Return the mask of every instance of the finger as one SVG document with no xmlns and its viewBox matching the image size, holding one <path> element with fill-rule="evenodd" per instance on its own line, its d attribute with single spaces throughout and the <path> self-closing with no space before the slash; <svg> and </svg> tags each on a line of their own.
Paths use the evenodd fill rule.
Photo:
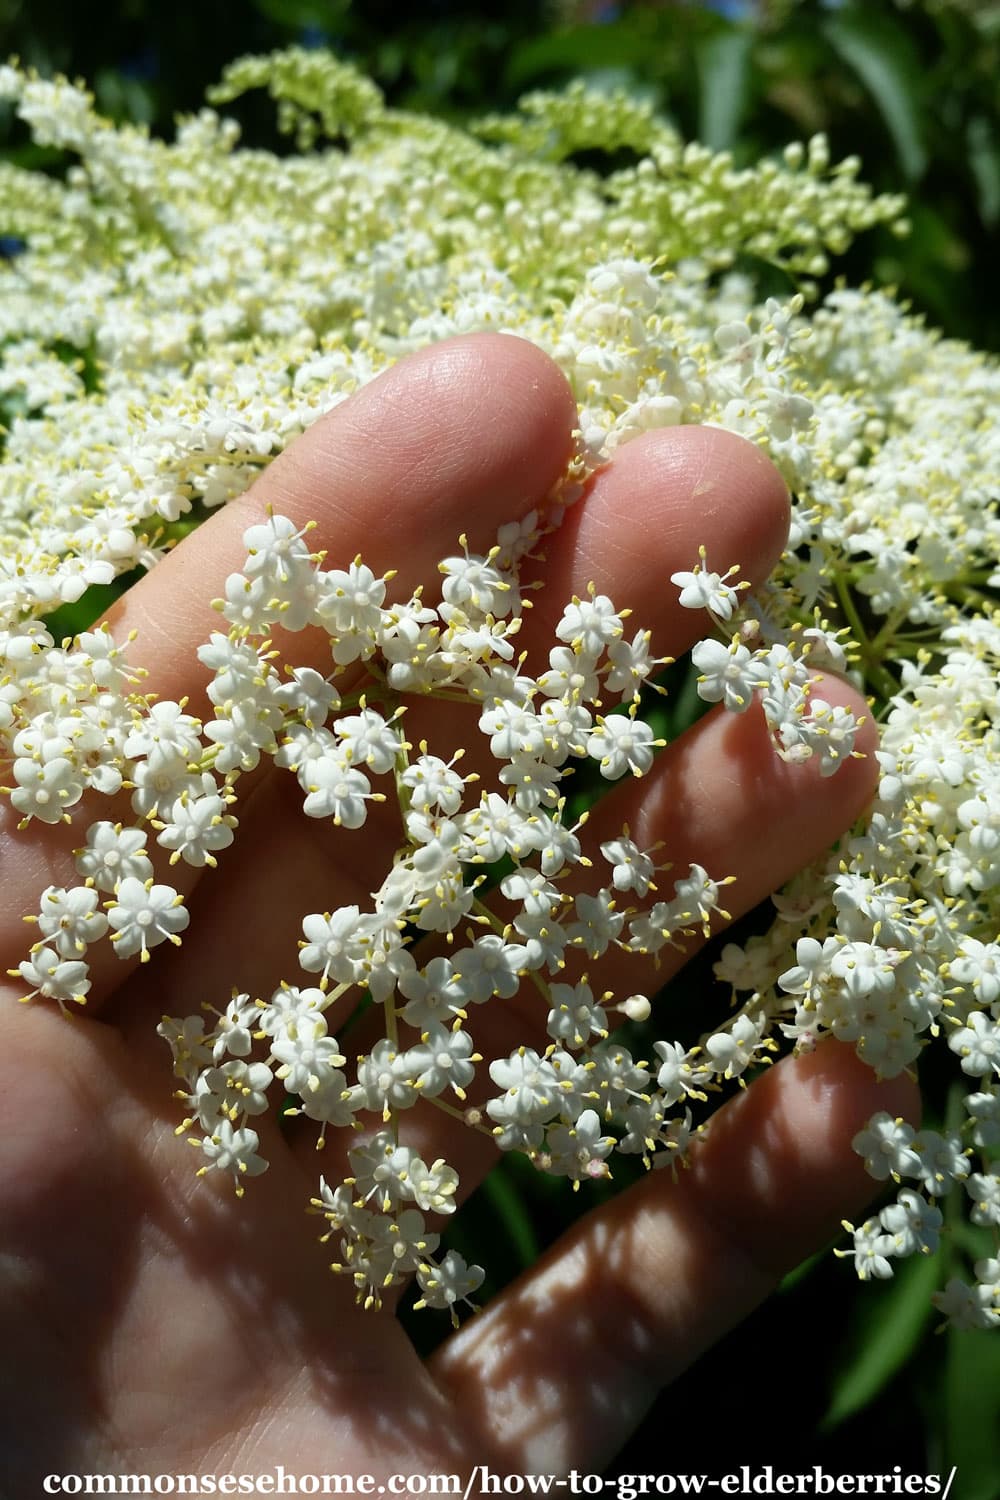
<svg viewBox="0 0 1000 1500">
<path fill-rule="evenodd" d="M 716 1117 L 691 1166 L 675 1183 L 667 1173 L 653 1173 L 602 1209 L 589 1215 L 559 1240 L 544 1259 L 443 1346 L 431 1365 L 469 1431 L 488 1435 L 513 1471 L 565 1472 L 570 1465 L 599 1471 L 633 1430 L 658 1390 L 764 1299 L 780 1279 L 871 1197 L 872 1185 L 849 1141 L 876 1109 L 905 1114 L 916 1110 L 916 1089 L 906 1078 L 880 1084 L 848 1048 L 828 1042 L 811 1055 L 787 1060 L 765 1074 Z"/>
<path fill-rule="evenodd" d="M 437 345 L 400 363 L 332 411 L 269 467 L 247 495 L 227 506 L 184 542 L 121 600 L 108 618 L 119 640 L 136 631 L 129 658 L 149 669 L 144 688 L 168 699 L 190 693 L 197 712 L 207 675 L 194 653 L 219 622 L 209 603 L 223 591 L 226 577 L 244 563 L 243 532 L 274 507 L 301 523 L 316 520 L 315 545 L 347 561 L 361 551 L 375 571 L 400 566 L 399 591 L 413 588 L 464 528 L 476 546 L 486 547 L 499 525 L 538 506 L 568 463 L 575 408 L 563 375 L 543 353 L 523 340 L 502 335 L 475 335 Z M 28 950 L 21 916 L 36 910 L 37 893 L 45 886 L 79 883 L 72 856 L 90 819 L 118 816 L 131 822 L 128 806 L 90 799 L 75 810 L 74 826 L 38 827 L 19 835 L 16 814 L 7 802 L 0 806 L 0 848 L 11 889 L 21 897 L 0 914 L 0 955 L 8 968 Z M 328 648 L 318 632 L 292 647 L 297 665 L 328 663 Z M 111 954 L 95 949 L 94 999 L 103 984 L 118 981 L 123 973 Z M 198 872 L 178 867 L 177 884 L 190 891 Z"/>
<path fill-rule="evenodd" d="M 208 674 L 195 660 L 196 649 L 220 623 L 210 605 L 230 575 L 245 563 L 244 531 L 264 520 L 270 507 L 300 525 L 316 521 L 309 545 L 330 552 L 330 566 L 344 565 L 360 553 L 372 571 L 399 570 L 393 591 L 402 598 L 423 581 L 465 530 L 474 549 L 492 545 L 498 526 L 537 507 L 567 466 L 576 411 L 569 387 L 556 365 L 534 345 L 509 335 L 477 334 L 446 341 L 413 354 L 368 384 L 305 433 L 274 461 L 250 489 L 187 539 L 109 613 L 116 637 L 137 631 L 132 657 L 151 671 L 150 686 L 163 697 L 195 693 Z M 330 665 L 325 635 L 307 637 L 315 656 L 310 662 L 300 640 L 280 639 L 299 665 Z"/>
<path fill-rule="evenodd" d="M 790 497 L 781 476 L 759 447 L 721 428 L 687 426 L 642 435 L 617 451 L 612 462 L 595 477 L 584 502 L 573 507 L 545 549 L 545 587 L 534 597 L 534 606 L 522 632 L 521 643 L 547 656 L 564 606 L 574 595 L 583 596 L 591 583 L 632 612 L 628 628 L 649 628 L 656 653 L 678 655 L 689 647 L 705 628 L 705 616 L 680 606 L 678 590 L 669 582 L 672 572 L 693 567 L 701 545 L 706 547 L 709 569 L 722 573 L 738 564 L 741 578 L 757 586 L 767 578 L 787 543 Z"/>
<path fill-rule="evenodd" d="M 698 862 L 716 880 L 731 879 L 721 903 L 733 919 L 744 914 L 827 851 L 856 820 L 873 797 L 878 779 L 877 730 L 862 696 L 841 678 L 819 673 L 811 695 L 851 710 L 863 722 L 855 740 L 858 758 L 847 758 L 833 776 L 823 776 L 818 755 L 798 764 L 780 759 L 759 705 L 738 716 L 718 706 L 667 748 L 646 778 L 619 783 L 612 795 L 597 805 L 586 828 L 587 846 L 597 865 L 607 867 L 599 856 L 600 844 L 618 836 L 626 823 L 640 848 L 663 846 L 660 856 L 671 868 L 658 876 L 658 894 L 670 898 L 674 882 Z M 618 990 L 624 978 L 622 964 L 630 963 L 628 983 L 652 995 L 707 941 L 703 929 L 697 928 L 675 946 L 663 949 L 655 962 L 609 950 L 606 962 L 594 967 L 595 982 Z M 720 931 L 725 921 L 715 920 L 713 930 Z"/>
<path fill-rule="evenodd" d="M 782 477 L 762 452 L 746 440 L 720 428 L 682 427 L 647 434 L 618 449 L 610 463 L 594 475 L 582 499 L 567 512 L 558 531 L 546 539 L 543 557 L 524 562 L 520 575 L 529 602 L 516 643 L 527 659 L 526 670 L 536 676 L 548 668 L 551 648 L 564 646 L 555 633 L 565 606 L 593 586 L 628 613 L 625 636 L 648 629 L 655 657 L 678 657 L 707 629 L 705 615 L 680 606 L 678 590 L 669 582 L 672 573 L 698 563 L 700 547 L 707 546 L 709 567 L 722 574 L 735 563 L 743 580 L 757 587 L 767 579 L 781 553 L 788 535 L 789 499 Z M 434 751 L 447 759 L 458 744 L 467 748 L 462 774 L 477 773 L 485 789 L 496 788 L 499 765 L 478 727 L 479 709 L 417 702 L 406 719 L 409 737 L 416 742 L 425 737 Z"/>
<path fill-rule="evenodd" d="M 620 999 L 636 991 L 653 997 L 713 935 L 754 907 L 822 855 L 854 823 L 873 796 L 878 778 L 877 731 L 861 695 L 840 678 L 820 673 L 812 693 L 833 705 L 846 707 L 865 720 L 856 739 L 858 758 L 847 759 L 832 778 L 822 774 L 817 756 L 798 764 L 779 758 L 761 710 L 755 705 L 741 716 L 718 706 L 660 754 L 647 777 L 623 781 L 593 808 L 580 838 L 583 854 L 592 861 L 592 868 L 577 867 L 565 887 L 570 893 L 609 884 L 610 869 L 600 852 L 601 844 L 620 836 L 624 825 L 641 848 L 658 848 L 666 870 L 658 875 L 656 898 L 670 898 L 676 878 L 687 875 L 692 864 L 700 864 L 715 881 L 730 881 L 723 893 L 724 913 L 716 913 L 709 930 L 696 924 L 653 957 L 612 945 L 595 961 L 567 947 L 567 971 L 556 976 L 573 982 L 584 967 L 594 994 L 612 990 Z M 486 1007 L 482 1025 L 496 1015 L 507 1027 L 535 1017 L 535 1040 L 523 1035 L 510 1045 L 538 1045 L 538 993 L 527 985 L 507 1007 Z M 503 921 L 512 916 L 515 908 L 495 899 L 494 907 Z"/>
</svg>

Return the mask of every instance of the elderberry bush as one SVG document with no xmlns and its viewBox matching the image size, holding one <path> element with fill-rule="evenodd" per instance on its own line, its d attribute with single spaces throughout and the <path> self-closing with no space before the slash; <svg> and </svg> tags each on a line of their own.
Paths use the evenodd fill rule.
<svg viewBox="0 0 1000 1500">
<path fill-rule="evenodd" d="M 814 283 L 858 231 L 884 221 L 905 230 L 899 199 L 871 198 L 852 159 L 832 167 L 821 136 L 746 170 L 691 144 L 625 94 L 531 94 L 515 117 L 485 119 L 471 132 L 385 108 L 374 85 L 327 55 L 292 52 L 233 64 L 212 102 L 266 86 L 298 148 L 288 157 L 240 150 L 236 124 L 210 109 L 180 124 L 173 144 L 98 119 L 83 88 L 0 67 L 0 87 L 40 142 L 69 153 L 65 179 L 0 166 L 5 227 L 28 247 L 0 268 L 0 395 L 10 428 L 3 458 L 0 716 L 12 803 L 23 823 L 81 820 L 77 885 L 40 893 L 37 942 L 16 970 L 27 995 L 69 1008 L 87 999 L 89 950 L 104 941 L 124 960 L 182 940 L 190 917 L 175 887 L 154 877 L 154 843 L 171 862 L 213 866 L 238 838 L 240 780 L 268 756 L 299 780 L 305 815 L 358 831 L 386 798 L 396 807 L 400 846 L 368 906 L 303 914 L 302 946 L 273 994 L 217 996 L 201 1014 L 162 1022 L 200 1170 L 230 1173 L 238 1189 L 266 1167 L 252 1121 L 285 1097 L 322 1140 L 366 1117 L 341 1179 L 319 1179 L 314 1205 L 365 1303 L 414 1273 L 426 1304 L 450 1308 L 474 1292 L 482 1273 L 439 1245 L 424 1216 L 449 1212 L 458 1174 L 401 1143 L 400 1120 L 420 1100 L 573 1181 L 606 1173 L 614 1151 L 682 1164 L 707 1098 L 785 1045 L 804 1049 L 833 1034 L 884 1076 L 897 1076 L 933 1045 L 963 1085 L 964 1117 L 942 1134 L 877 1115 L 854 1143 L 875 1180 L 899 1183 L 897 1199 L 852 1232 L 859 1275 L 888 1277 L 899 1257 L 934 1251 L 953 1189 L 993 1247 L 936 1299 L 958 1326 L 989 1327 L 1000 1321 L 1000 1090 L 997 476 L 996 364 L 925 327 L 884 291 L 841 287 L 819 302 Z M 659 744 L 639 700 L 660 665 L 621 605 L 596 592 L 565 603 L 546 671 L 529 678 L 518 655 L 519 565 L 601 462 L 647 430 L 708 421 L 765 448 L 793 493 L 792 534 L 776 575 L 754 594 L 739 587 L 739 560 L 704 551 L 671 581 L 685 606 L 706 610 L 713 632 L 692 652 L 701 697 L 737 713 L 762 707 L 778 755 L 833 772 L 856 751 L 853 715 L 809 693 L 816 668 L 853 673 L 880 723 L 878 799 L 851 837 L 777 896 L 771 930 L 721 954 L 716 973 L 734 990 L 733 1016 L 704 1038 L 653 1040 L 638 1058 L 613 1039 L 615 1017 L 648 1018 L 648 996 L 593 993 L 586 969 L 613 945 L 645 959 L 711 925 L 728 872 L 677 869 L 621 831 L 580 888 L 580 843 L 564 797 L 573 765 L 591 761 L 605 781 L 648 772 Z M 203 516 L 237 496 L 296 435 L 407 351 L 480 328 L 517 333 L 545 349 L 566 373 L 581 408 L 576 459 L 548 510 L 502 530 L 493 551 L 445 558 L 441 591 L 399 596 L 361 560 L 313 555 L 306 533 L 278 515 L 247 533 L 247 562 L 219 602 L 225 625 L 199 653 L 213 677 L 211 719 L 143 696 L 140 666 L 103 626 L 62 638 L 53 620 L 93 590 L 149 569 Z M 407 739 L 406 704 L 429 696 L 471 703 L 496 767 L 489 785 L 462 776 L 462 745 Z M 476 1007 L 501 1002 L 534 985 L 547 1014 L 548 1047 L 483 1058 L 475 1050 Z M 365 996 L 385 1018 L 383 1037 L 351 1059 L 328 1029 L 328 1008 Z M 282 665 L 269 644 L 273 628 L 326 631 L 330 670 Z M 759 295 L 742 257 L 768 262 L 798 284 L 784 300 Z M 81 819 L 98 795 L 127 796 L 131 821 Z M 576 161 L 592 150 L 632 153 L 635 163 L 601 175 Z"/>
</svg>

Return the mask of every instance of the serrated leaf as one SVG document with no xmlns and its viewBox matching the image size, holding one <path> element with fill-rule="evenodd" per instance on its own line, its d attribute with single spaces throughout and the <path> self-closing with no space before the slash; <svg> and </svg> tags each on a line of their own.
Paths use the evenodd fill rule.
<svg viewBox="0 0 1000 1500">
<path fill-rule="evenodd" d="M 904 173 L 912 181 L 918 180 L 926 168 L 927 156 L 923 140 L 920 106 L 921 78 L 920 62 L 907 30 L 887 16 L 852 8 L 823 23 L 823 32 L 838 55 L 853 71 L 865 86 L 891 135 Z"/>
<path fill-rule="evenodd" d="M 892 1283 L 885 1289 L 866 1288 L 858 1307 L 864 1320 L 859 1331 L 858 1346 L 847 1364 L 836 1377 L 829 1406 L 821 1424 L 821 1430 L 830 1431 L 871 1402 L 906 1363 L 920 1342 L 933 1313 L 930 1297 L 938 1284 L 941 1268 L 940 1256 L 917 1255 L 903 1262 Z"/>
<path fill-rule="evenodd" d="M 700 84 L 698 137 L 703 143 L 714 150 L 730 150 L 736 143 L 749 100 L 752 57 L 752 32 L 744 29 L 730 29 L 705 39 L 697 49 L 696 58 Z"/>
</svg>

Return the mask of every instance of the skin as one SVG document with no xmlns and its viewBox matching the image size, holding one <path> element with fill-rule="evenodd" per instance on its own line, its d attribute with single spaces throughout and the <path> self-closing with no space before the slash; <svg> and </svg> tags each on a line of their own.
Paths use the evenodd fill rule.
<svg viewBox="0 0 1000 1500">
<path fill-rule="evenodd" d="M 256 1121 L 271 1168 L 237 1201 L 228 1177 L 195 1178 L 196 1153 L 173 1133 L 180 1115 L 157 1020 L 226 1001 L 232 985 L 263 995 L 293 969 L 302 913 L 367 900 L 396 836 L 389 809 L 376 812 L 357 846 L 301 815 L 295 779 L 272 769 L 249 779 L 239 805 L 241 854 L 205 875 L 178 865 L 168 878 L 189 890 L 193 924 L 182 945 L 141 968 L 111 958 L 95 963 L 87 1013 L 70 1023 L 46 1004 L 19 1005 L 19 983 L 4 986 L 0 1092 L 0 1346 L 14 1377 L 0 1407 L 6 1495 L 34 1496 L 46 1472 L 264 1471 L 278 1462 L 297 1472 L 464 1472 L 480 1461 L 508 1471 L 597 1469 L 614 1455 L 661 1387 L 768 1294 L 779 1278 L 865 1204 L 871 1186 L 849 1142 L 871 1112 L 914 1109 L 910 1082 L 882 1083 L 836 1043 L 773 1067 L 720 1113 L 679 1180 L 659 1171 L 577 1223 L 537 1266 L 421 1364 L 391 1313 L 364 1314 L 316 1241 L 320 1221 L 303 1213 L 320 1168 L 335 1176 L 334 1146 L 317 1162 L 314 1129 L 287 1137 Z M 219 513 L 122 600 L 112 619 L 118 637 L 137 632 L 129 659 L 149 668 L 148 690 L 206 705 L 195 648 L 220 621 L 207 605 L 243 561 L 242 532 L 268 508 L 319 524 L 312 540 L 339 562 L 360 553 L 375 570 L 400 567 L 399 593 L 427 579 L 462 531 L 485 550 L 499 524 L 536 506 L 565 468 L 576 410 L 562 375 L 542 353 L 517 338 L 478 334 L 411 356 L 331 413 L 274 463 L 245 497 Z M 701 618 L 678 607 L 669 573 L 691 566 L 705 541 L 712 565 L 762 581 L 785 544 L 789 502 L 779 476 L 759 451 L 724 431 L 690 428 L 648 434 L 622 449 L 547 544 L 547 580 L 518 642 L 542 660 L 563 602 L 591 581 L 653 629 L 656 652 L 677 656 L 698 636 Z M 823 782 L 811 765 L 791 768 L 775 758 L 759 716 L 712 713 L 660 757 L 648 780 L 620 785 L 593 816 L 585 841 L 592 850 L 627 820 L 641 847 L 662 840 L 673 862 L 736 875 L 725 904 L 737 916 L 831 844 L 871 798 L 876 767 L 870 755 Z M 71 855 L 87 822 L 22 832 L 4 803 L 0 831 L 8 894 L 0 923 L 4 968 L 16 966 L 33 939 L 22 923 L 46 883 L 75 883 Z M 430 1109 L 411 1124 L 423 1152 L 459 1163 L 468 1193 L 493 1160 L 478 1138 Z M 474 1036 L 484 1054 L 545 1040 L 530 995 L 477 1012 Z M 618 954 L 590 967 L 592 986 L 629 992 L 667 977 L 623 966 Z M 409 739 L 434 731 L 436 746 L 476 732 L 437 708 L 406 720 Z M 323 665 L 322 641 L 304 635 L 281 642 L 283 661 Z M 854 691 L 833 678 L 820 691 L 833 702 L 855 703 Z"/>
</svg>

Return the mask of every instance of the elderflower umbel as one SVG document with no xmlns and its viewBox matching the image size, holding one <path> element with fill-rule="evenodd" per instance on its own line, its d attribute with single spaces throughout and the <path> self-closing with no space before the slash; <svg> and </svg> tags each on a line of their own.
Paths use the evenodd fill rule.
<svg viewBox="0 0 1000 1500">
<path fill-rule="evenodd" d="M 694 1127 L 688 1104 L 767 1060 L 778 1034 L 802 1048 L 839 1036 L 884 1076 L 899 1074 L 935 1044 L 967 1092 L 965 1118 L 937 1135 L 877 1116 L 855 1142 L 875 1179 L 899 1183 L 898 1199 L 855 1231 L 858 1274 L 878 1278 L 935 1243 L 940 1199 L 954 1186 L 975 1222 L 995 1227 L 1000 1177 L 1000 775 L 997 365 L 961 343 L 941 338 L 885 292 L 842 285 L 818 302 L 814 284 L 860 229 L 900 221 L 901 200 L 871 197 L 853 160 L 832 168 L 823 136 L 746 169 L 678 136 L 646 103 L 617 92 L 536 93 L 470 131 L 412 115 L 402 131 L 373 84 L 325 53 L 295 51 L 233 63 L 212 98 L 219 108 L 249 89 L 267 88 L 297 140 L 290 154 L 240 153 L 238 125 L 209 108 L 182 122 L 171 144 L 100 120 L 81 87 L 0 67 L 0 90 L 41 146 L 72 154 L 66 175 L 2 168 L 6 226 L 28 249 L 0 266 L 0 508 L 0 727 L 12 805 L 23 827 L 79 820 L 78 885 L 39 894 L 36 945 L 15 972 L 31 996 L 74 1007 L 86 999 L 93 946 L 147 959 L 190 920 L 160 861 L 224 867 L 238 836 L 240 777 L 266 760 L 296 777 L 305 815 L 350 838 L 382 797 L 400 806 L 400 856 L 366 904 L 303 914 L 300 951 L 271 995 L 205 996 L 206 1012 L 162 1023 L 202 1167 L 242 1185 L 265 1166 L 250 1118 L 293 1079 L 299 1122 L 322 1139 L 374 1110 L 385 1149 L 352 1159 L 353 1183 L 320 1184 L 314 1203 L 363 1302 L 413 1274 L 425 1305 L 455 1309 L 480 1279 L 422 1218 L 453 1208 L 456 1185 L 448 1163 L 423 1163 L 395 1144 L 394 1123 L 420 1097 L 452 1110 L 470 1086 L 491 1095 L 470 1126 L 576 1180 L 614 1169 L 609 1141 L 650 1161 L 683 1159 Z M 567 773 L 587 761 L 604 780 L 647 773 L 662 736 L 638 695 L 658 667 L 647 633 L 597 590 L 568 604 L 538 680 L 520 675 L 518 564 L 551 516 L 511 523 L 481 557 L 463 540 L 440 567 L 441 599 L 399 596 L 359 558 L 316 559 L 306 530 L 276 516 L 248 533 L 246 566 L 223 584 L 222 628 L 201 649 L 213 712 L 200 724 L 182 702 L 150 703 L 125 648 L 99 628 L 62 641 L 53 612 L 158 560 L 190 525 L 236 496 L 303 430 L 404 353 L 456 333 L 492 327 L 517 332 L 549 352 L 580 403 L 580 454 L 562 498 L 621 446 L 653 429 L 709 421 L 766 449 L 794 495 L 790 544 L 771 581 L 754 596 L 710 545 L 675 563 L 681 607 L 703 611 L 707 636 L 693 651 L 698 695 L 740 713 L 759 702 L 779 756 L 833 774 L 856 752 L 856 720 L 811 692 L 819 666 L 856 674 L 880 727 L 878 797 L 850 837 L 777 896 L 771 929 L 724 950 L 717 972 L 743 1003 L 715 1035 L 643 1045 L 658 1074 L 606 1034 L 623 1012 L 642 1022 L 649 1000 L 594 994 L 586 965 L 610 947 L 652 957 L 719 921 L 726 870 L 675 870 L 623 834 L 604 843 L 591 889 L 569 897 L 565 872 L 585 869 Z M 464 777 L 456 744 L 409 744 L 400 697 L 437 691 L 470 698 L 496 766 L 491 785 Z M 487 1060 L 474 1051 L 476 1007 L 510 999 L 524 983 L 540 990 L 550 1044 Z M 960 1327 L 1000 1324 L 1000 1272 L 994 1256 L 951 1276 L 936 1305 Z M 358 1060 L 327 1033 L 326 1008 L 366 989 L 386 1017 L 386 1036 Z M 279 665 L 268 637 L 273 624 L 327 632 L 331 670 Z M 763 297 L 737 262 L 744 252 L 788 270 L 802 290 L 785 302 Z M 95 818 L 92 799 L 124 790 L 132 815 Z M 365 699 L 339 677 L 352 664 L 377 665 Z M 603 175 L 575 163 L 611 148 L 630 160 Z M 422 957 L 417 932 L 452 935 L 447 956 Z M 485 927 L 489 867 L 510 860 L 494 895 Z"/>
</svg>

